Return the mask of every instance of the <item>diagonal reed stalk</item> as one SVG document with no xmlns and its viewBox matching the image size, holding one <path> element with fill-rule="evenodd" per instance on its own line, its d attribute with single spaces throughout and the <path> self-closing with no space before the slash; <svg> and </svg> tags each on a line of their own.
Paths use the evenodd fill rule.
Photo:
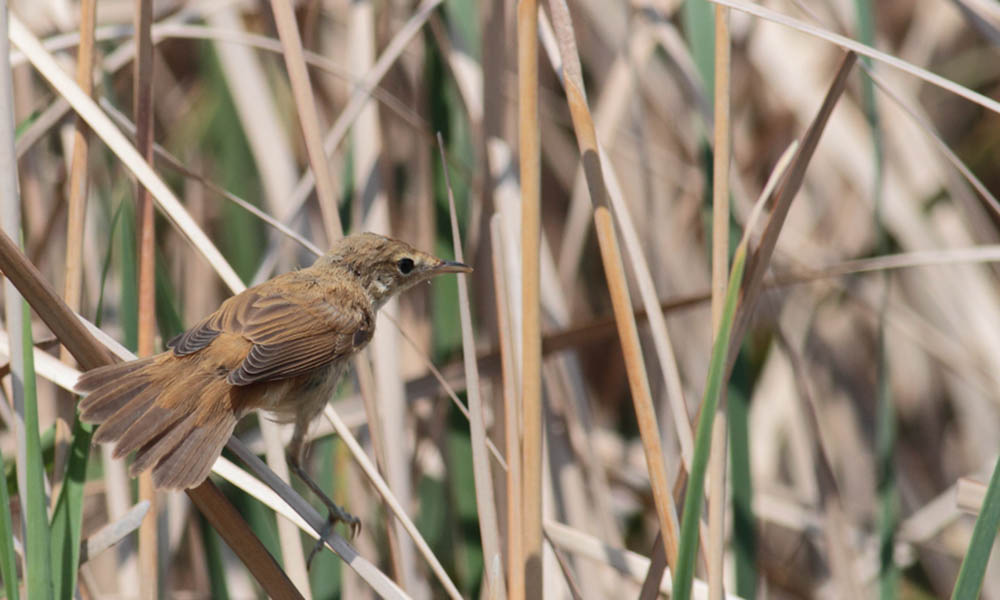
<svg viewBox="0 0 1000 600">
<path fill-rule="evenodd" d="M 311 166 L 315 177 L 315 184 L 327 237 L 331 242 L 344 234 L 337 208 L 337 196 L 320 133 L 320 127 L 317 109 L 303 54 L 302 42 L 291 0 L 270 0 L 279 36 L 283 45 L 285 61 Z"/>
<path fill-rule="evenodd" d="M 594 219 L 604 272 L 607 280 L 641 437 L 655 503 L 669 565 L 673 567 L 677 560 L 677 516 L 666 474 L 666 466 L 648 379 L 646 372 L 635 319 L 626 280 L 613 219 L 607 200 L 608 192 L 605 185 L 595 128 L 587 101 L 575 36 L 567 5 L 563 0 L 551 0 L 549 4 L 555 35 L 563 65 L 563 82 L 594 211 Z"/>
</svg>

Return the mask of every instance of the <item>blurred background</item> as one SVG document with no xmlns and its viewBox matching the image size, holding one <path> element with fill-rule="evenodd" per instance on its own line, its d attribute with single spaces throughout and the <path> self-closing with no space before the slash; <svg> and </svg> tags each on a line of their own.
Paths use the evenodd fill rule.
<svg viewBox="0 0 1000 600">
<path fill-rule="evenodd" d="M 789 212 L 728 386 L 730 471 L 725 590 L 741 597 L 780 598 L 865 596 L 929 598 L 949 595 L 972 535 L 979 495 L 996 459 L 1000 429 L 1000 251 L 1000 204 L 1000 120 L 996 111 L 880 62 L 862 58 L 852 71 Z M 221 192 L 236 195 L 324 250 L 340 229 L 332 226 L 334 210 L 345 231 L 377 230 L 448 258 L 454 256 L 443 165 L 451 179 L 465 260 L 477 268 L 468 280 L 486 431 L 503 453 L 506 432 L 500 328 L 518 331 L 518 306 L 498 311 L 497 264 L 509 299 L 520 299 L 516 3 L 507 1 L 302 0 L 293 6 L 312 85 L 318 139 L 324 139 L 336 208 L 312 191 L 301 98 L 292 88 L 271 4 L 238 0 L 153 2 L 152 52 L 139 71 L 152 90 L 153 167 L 247 286 L 313 261 L 311 253 Z M 570 597 L 573 579 L 584 598 L 638 597 L 659 526 L 592 218 L 592 208 L 565 96 L 543 36 L 539 65 L 542 227 L 541 276 L 545 453 L 544 495 L 547 537 L 545 597 Z M 663 369 L 635 286 L 631 289 L 670 482 L 681 470 L 681 439 L 668 396 L 679 390 L 691 423 L 698 415 L 711 354 L 713 6 L 702 0 L 568 1 L 591 111 L 663 309 L 675 367 Z M 368 351 L 370 382 L 347 376 L 333 405 L 380 467 L 388 483 L 464 597 L 486 596 L 469 425 L 429 369 L 433 364 L 466 402 L 457 278 L 440 278 L 386 306 Z M 75 115 L 15 46 L 11 56 L 24 252 L 58 291 L 65 288 L 69 231 L 82 226 L 79 312 L 134 352 L 140 343 L 136 183 L 116 153 L 89 132 L 84 218 L 70 218 Z M 731 13 L 731 248 L 780 156 L 812 122 L 845 52 L 838 44 L 735 10 Z M 1000 100 L 1000 5 L 986 0 L 767 2 L 761 5 L 822 31 L 849 37 L 991 99 Z M 445 593 L 325 420 L 315 425 L 309 470 L 364 525 L 355 547 L 415 597 L 443 597 Z M 170 598 L 261 597 L 252 576 L 181 494 L 159 495 L 158 589 Z M 231 292 L 171 218 L 155 216 L 155 348 L 211 311 Z M 318 554 L 307 575 L 301 560 L 313 544 L 257 499 L 220 478 L 217 482 L 308 598 L 374 598 L 373 591 L 329 551 Z M 96 5 L 94 99 L 132 138 L 136 2 L 103 0 Z M 74 0 L 16 0 L 9 9 L 69 74 L 75 71 L 82 5 Z M 82 537 L 87 538 L 134 503 L 135 485 L 111 473 L 108 450 L 92 448 L 82 498 Z M 134 535 L 82 566 L 78 594 L 84 598 L 137 598 L 141 576 Z M 54 423 L 74 416 L 64 391 L 38 375 L 41 448 L 57 490 L 66 443 Z M 20 513 L 11 403 L 0 409 L 0 441 L 16 535 Z M 236 435 L 264 456 L 268 437 L 255 416 L 241 422 Z M 507 528 L 505 474 L 492 462 L 500 532 Z M 32 325 L 36 346 L 57 358 L 60 345 L 37 318 Z M 990 565 L 982 596 L 1000 599 L 1000 570 Z M 638 273 L 631 253 L 624 262 L 632 285 Z M 366 408 L 358 383 L 378 404 Z M 445 166 L 434 137 L 444 139 Z"/>
</svg>

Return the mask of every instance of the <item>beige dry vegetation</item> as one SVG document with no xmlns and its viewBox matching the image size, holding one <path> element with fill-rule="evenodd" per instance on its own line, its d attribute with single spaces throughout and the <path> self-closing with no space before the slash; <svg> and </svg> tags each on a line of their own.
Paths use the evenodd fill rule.
<svg viewBox="0 0 1000 600">
<path fill-rule="evenodd" d="M 9 5 L 9 99 L 0 98 L 1 269 L 34 310 L 26 322 L 13 286 L 5 286 L 0 446 L 9 497 L 0 493 L 0 558 L 5 597 L 108 597 L 334 597 L 652 598 L 693 577 L 693 597 L 939 597 L 976 591 L 1000 599 L 1000 570 L 987 563 L 1000 512 L 1000 500 L 985 492 L 1000 449 L 1000 160 L 1000 10 L 992 0 L 915 1 L 573 0 L 307 0 L 21 1 Z M 70 390 L 79 370 L 155 348 L 242 288 L 303 264 L 344 231 L 376 230 L 476 266 L 472 275 L 421 287 L 385 307 L 375 339 L 314 429 L 311 471 L 365 526 L 355 540 L 335 535 L 307 571 L 306 560 L 324 516 L 289 473 L 281 450 L 291 431 L 264 419 L 243 422 L 209 483 L 185 494 L 152 494 L 77 425 Z M 35 364 L 25 360 L 22 328 L 31 332 Z M 137 151 L 135 137 L 157 144 Z"/>
</svg>

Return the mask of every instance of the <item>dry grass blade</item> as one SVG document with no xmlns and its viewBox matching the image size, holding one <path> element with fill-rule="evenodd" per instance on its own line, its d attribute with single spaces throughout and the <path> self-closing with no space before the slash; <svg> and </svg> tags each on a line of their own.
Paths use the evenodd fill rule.
<svg viewBox="0 0 1000 600">
<path fill-rule="evenodd" d="M 716 3 L 792 28 L 828 41 L 852 52 L 869 57 L 903 71 L 982 106 L 995 113 L 1000 113 L 1000 102 L 973 91 L 966 87 L 957 84 L 945 78 L 893 56 L 879 51 L 846 37 L 800 21 L 758 5 L 738 0 L 708 0 Z"/>
<path fill-rule="evenodd" d="M 478 513 L 485 565 L 485 575 L 488 597 L 501 600 L 506 598 L 506 586 L 504 581 L 495 498 L 486 443 L 486 433 L 476 356 L 475 343 L 472 332 L 472 322 L 466 276 L 458 273 L 459 312 L 463 343 L 463 354 L 466 372 L 470 430 Z M 451 220 L 451 228 L 455 258 L 459 262 L 464 261 L 453 194 L 442 137 L 438 132 L 438 143 L 445 177 Z"/>
<path fill-rule="evenodd" d="M 550 6 L 555 34 L 563 64 L 564 87 L 594 209 L 594 218 L 604 271 L 607 279 L 627 371 L 628 379 L 638 422 L 655 502 L 669 564 L 673 568 L 677 559 L 677 516 L 670 487 L 667 480 L 663 451 L 641 348 L 612 216 L 606 201 L 607 195 L 594 125 L 587 102 L 573 27 L 565 0 L 550 0 Z"/>
<path fill-rule="evenodd" d="M 764 231 L 747 260 L 746 275 L 742 286 L 740 302 L 734 326 L 727 371 L 733 366 L 742 338 L 749 324 L 757 298 L 780 232 L 793 200 L 803 182 L 806 169 L 831 114 L 845 88 L 848 76 L 857 59 L 857 54 L 850 52 L 844 56 L 824 101 L 802 139 L 783 178 L 769 201 L 770 209 Z"/>
<path fill-rule="evenodd" d="M 301 39 L 291 0 L 270 0 L 279 36 L 284 48 L 284 57 L 312 170 L 327 237 L 330 242 L 344 234 L 338 211 L 337 194 L 335 190 L 332 175 L 320 135 L 319 117 L 304 57 Z"/>
<path fill-rule="evenodd" d="M 542 551 L 542 444 L 543 437 L 541 383 L 540 264 L 541 216 L 540 179 L 540 139 L 538 109 L 538 29 L 539 9 L 537 0 L 519 0 L 517 4 L 517 32 L 519 164 L 521 191 L 521 367 L 520 412 L 523 427 L 521 445 L 522 469 L 522 496 L 521 503 L 523 555 L 511 558 L 523 571 L 524 589 L 511 588 L 511 599 L 518 600 L 527 597 L 541 597 L 543 588 Z M 522 578 L 512 578 L 512 583 L 519 584 Z"/>
<path fill-rule="evenodd" d="M 44 77 L 118 157 L 122 162 L 151 193 L 161 209 L 193 244 L 229 287 L 234 290 L 242 287 L 242 281 L 218 250 L 185 210 L 173 193 L 155 173 L 134 147 L 99 108 L 57 64 L 51 55 L 44 50 L 39 42 L 19 20 L 12 15 L 10 23 L 10 41 L 24 52 L 40 74 Z"/>
</svg>

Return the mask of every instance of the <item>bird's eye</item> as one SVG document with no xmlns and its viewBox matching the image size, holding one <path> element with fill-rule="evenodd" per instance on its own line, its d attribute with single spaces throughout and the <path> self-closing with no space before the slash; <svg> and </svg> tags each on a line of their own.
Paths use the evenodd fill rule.
<svg viewBox="0 0 1000 600">
<path fill-rule="evenodd" d="M 397 267 L 401 274 L 406 275 L 410 273 L 414 268 L 415 265 L 413 260 L 409 258 L 401 258 L 397 263 Z"/>
</svg>

